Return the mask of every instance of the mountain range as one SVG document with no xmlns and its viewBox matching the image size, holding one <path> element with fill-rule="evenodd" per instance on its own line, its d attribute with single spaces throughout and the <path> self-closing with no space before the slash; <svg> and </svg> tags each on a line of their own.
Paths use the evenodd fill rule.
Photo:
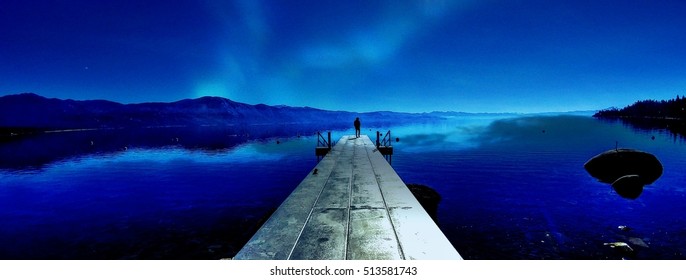
<svg viewBox="0 0 686 280">
<path fill-rule="evenodd" d="M 251 105 L 220 97 L 203 97 L 195 99 L 188 99 L 167 103 L 153 102 L 149 103 L 125 104 L 104 100 L 93 100 L 79 101 L 68 99 L 47 98 L 33 93 L 24 93 L 0 97 L 0 126 L 4 131 L 21 129 L 40 130 L 110 128 L 177 126 L 227 125 L 246 124 L 276 124 L 351 123 L 357 116 L 368 123 L 396 123 L 410 120 L 415 121 L 439 119 L 443 116 L 426 113 L 400 113 L 384 111 L 363 113 L 324 110 L 308 107 L 272 106 L 261 104 Z"/>
</svg>

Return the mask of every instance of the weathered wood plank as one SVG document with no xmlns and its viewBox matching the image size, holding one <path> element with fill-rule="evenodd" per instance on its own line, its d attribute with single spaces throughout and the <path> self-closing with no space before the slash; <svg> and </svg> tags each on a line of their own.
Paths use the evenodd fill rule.
<svg viewBox="0 0 686 280">
<path fill-rule="evenodd" d="M 329 178 L 324 187 L 314 207 L 311 215 L 300 236 L 289 259 L 345 259 L 345 250 L 347 241 L 350 187 L 352 172 L 352 148 L 345 144 L 342 149 L 336 160 L 336 168 L 330 173 Z"/>
<path fill-rule="evenodd" d="M 309 221 L 305 227 L 289 259 L 302 260 L 312 259 L 323 260 L 338 260 L 345 259 L 345 244 L 347 236 L 348 208 L 315 208 Z"/>
<path fill-rule="evenodd" d="M 386 209 L 353 209 L 350 214 L 350 228 L 347 253 L 347 259 L 354 260 L 384 260 L 403 259 L 400 251 L 393 227 L 390 222 Z"/>
<path fill-rule="evenodd" d="M 235 259 L 288 259 L 289 255 L 298 239 L 303 228 L 319 196 L 335 167 L 337 159 L 341 152 L 343 146 L 335 145 L 339 148 L 334 147 L 328 156 L 324 157 L 315 168 L 319 170 L 316 175 L 311 170 L 305 178 L 262 226 L 240 251 L 236 254 Z"/>
<path fill-rule="evenodd" d="M 451 260 L 462 259 L 461 255 L 457 252 L 449 241 L 438 227 L 422 208 L 420 212 L 415 208 L 389 208 L 390 216 L 393 222 L 395 228 L 395 232 L 402 247 L 403 252 L 405 259 L 420 260 Z"/>
<path fill-rule="evenodd" d="M 401 245 L 405 259 L 463 259 L 442 232 L 417 200 L 398 175 L 373 146 L 366 149 L 376 177 L 393 224 L 398 241 Z"/>
<path fill-rule="evenodd" d="M 355 168 L 353 172 L 352 185 L 352 194 L 351 205 L 353 209 L 362 208 L 385 208 L 385 206 L 377 180 L 364 145 L 359 145 L 361 149 L 356 153 Z"/>
</svg>

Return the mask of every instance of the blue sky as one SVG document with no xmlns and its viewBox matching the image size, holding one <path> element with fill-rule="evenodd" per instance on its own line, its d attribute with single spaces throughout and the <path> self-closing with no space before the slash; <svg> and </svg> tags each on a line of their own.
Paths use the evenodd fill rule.
<svg viewBox="0 0 686 280">
<path fill-rule="evenodd" d="M 527 112 L 589 110 L 628 105 L 639 99 L 665 99 L 686 93 L 686 1 L 470 1 L 415 0 L 411 1 L 217 1 L 213 0 L 197 1 L 26 1 L 4 0 L 0 15 L 0 95 L 31 92 L 50 97 L 78 99 L 106 99 L 124 103 L 159 101 L 165 102 L 204 96 L 220 96 L 251 104 L 287 105 L 362 112 L 384 110 L 411 112 L 448 111 L 483 112 Z"/>
</svg>

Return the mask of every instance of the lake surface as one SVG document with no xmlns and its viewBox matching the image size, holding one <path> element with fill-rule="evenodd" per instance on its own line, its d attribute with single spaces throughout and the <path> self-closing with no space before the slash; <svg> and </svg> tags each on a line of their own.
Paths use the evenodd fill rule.
<svg viewBox="0 0 686 280">
<path fill-rule="evenodd" d="M 313 128 L 286 126 L 282 127 L 202 128 L 159 128 L 142 131 L 84 131 L 53 133 L 5 141 L 0 144 L 0 259 L 214 259 L 232 257 L 252 235 L 259 225 L 289 194 L 317 163 L 314 153 L 316 139 Z M 459 116 L 439 122 L 407 124 L 391 127 L 362 127 L 371 138 L 376 130 L 392 130 L 393 138 L 399 137 L 391 164 L 406 183 L 418 183 L 434 187 L 443 197 L 438 213 L 439 225 L 458 251 L 467 259 L 685 259 L 686 243 L 686 171 L 686 141 L 665 130 L 635 129 L 623 123 L 602 121 L 586 116 Z M 617 146 L 638 149 L 655 154 L 664 166 L 663 175 L 634 200 L 622 198 L 607 184 L 599 182 L 586 173 L 582 165 L 591 157 Z M 603 244 L 624 241 L 634 250 L 630 253 Z M 334 140 L 355 131 L 347 129 L 332 131 Z M 621 230 L 618 226 L 628 226 L 631 230 Z"/>
</svg>

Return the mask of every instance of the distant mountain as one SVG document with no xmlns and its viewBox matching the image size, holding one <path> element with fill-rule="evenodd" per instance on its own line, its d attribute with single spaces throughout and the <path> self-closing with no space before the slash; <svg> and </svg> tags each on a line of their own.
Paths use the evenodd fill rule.
<svg viewBox="0 0 686 280">
<path fill-rule="evenodd" d="M 74 101 L 70 99 L 64 100 L 53 98 L 47 98 L 31 93 L 25 93 L 0 97 L 0 127 L 4 130 L 20 129 L 41 130 L 68 129 L 109 128 L 164 126 L 232 125 L 237 124 L 283 124 L 306 123 L 351 123 L 358 116 L 368 124 L 377 123 L 397 123 L 412 120 L 436 120 L 442 117 L 428 114 L 421 114 L 386 112 L 378 112 L 360 113 L 340 111 L 330 111 L 307 107 L 271 106 L 262 104 L 250 105 L 219 97 L 203 97 L 195 99 L 186 99 L 169 103 L 152 103 L 124 104 L 103 100 Z"/>
<path fill-rule="evenodd" d="M 686 98 L 677 95 L 675 99 L 656 101 L 658 100 L 648 100 L 638 101 L 633 104 L 620 109 L 614 107 L 599 111 L 592 116 L 599 118 L 652 118 L 669 119 L 686 120 Z"/>
</svg>

